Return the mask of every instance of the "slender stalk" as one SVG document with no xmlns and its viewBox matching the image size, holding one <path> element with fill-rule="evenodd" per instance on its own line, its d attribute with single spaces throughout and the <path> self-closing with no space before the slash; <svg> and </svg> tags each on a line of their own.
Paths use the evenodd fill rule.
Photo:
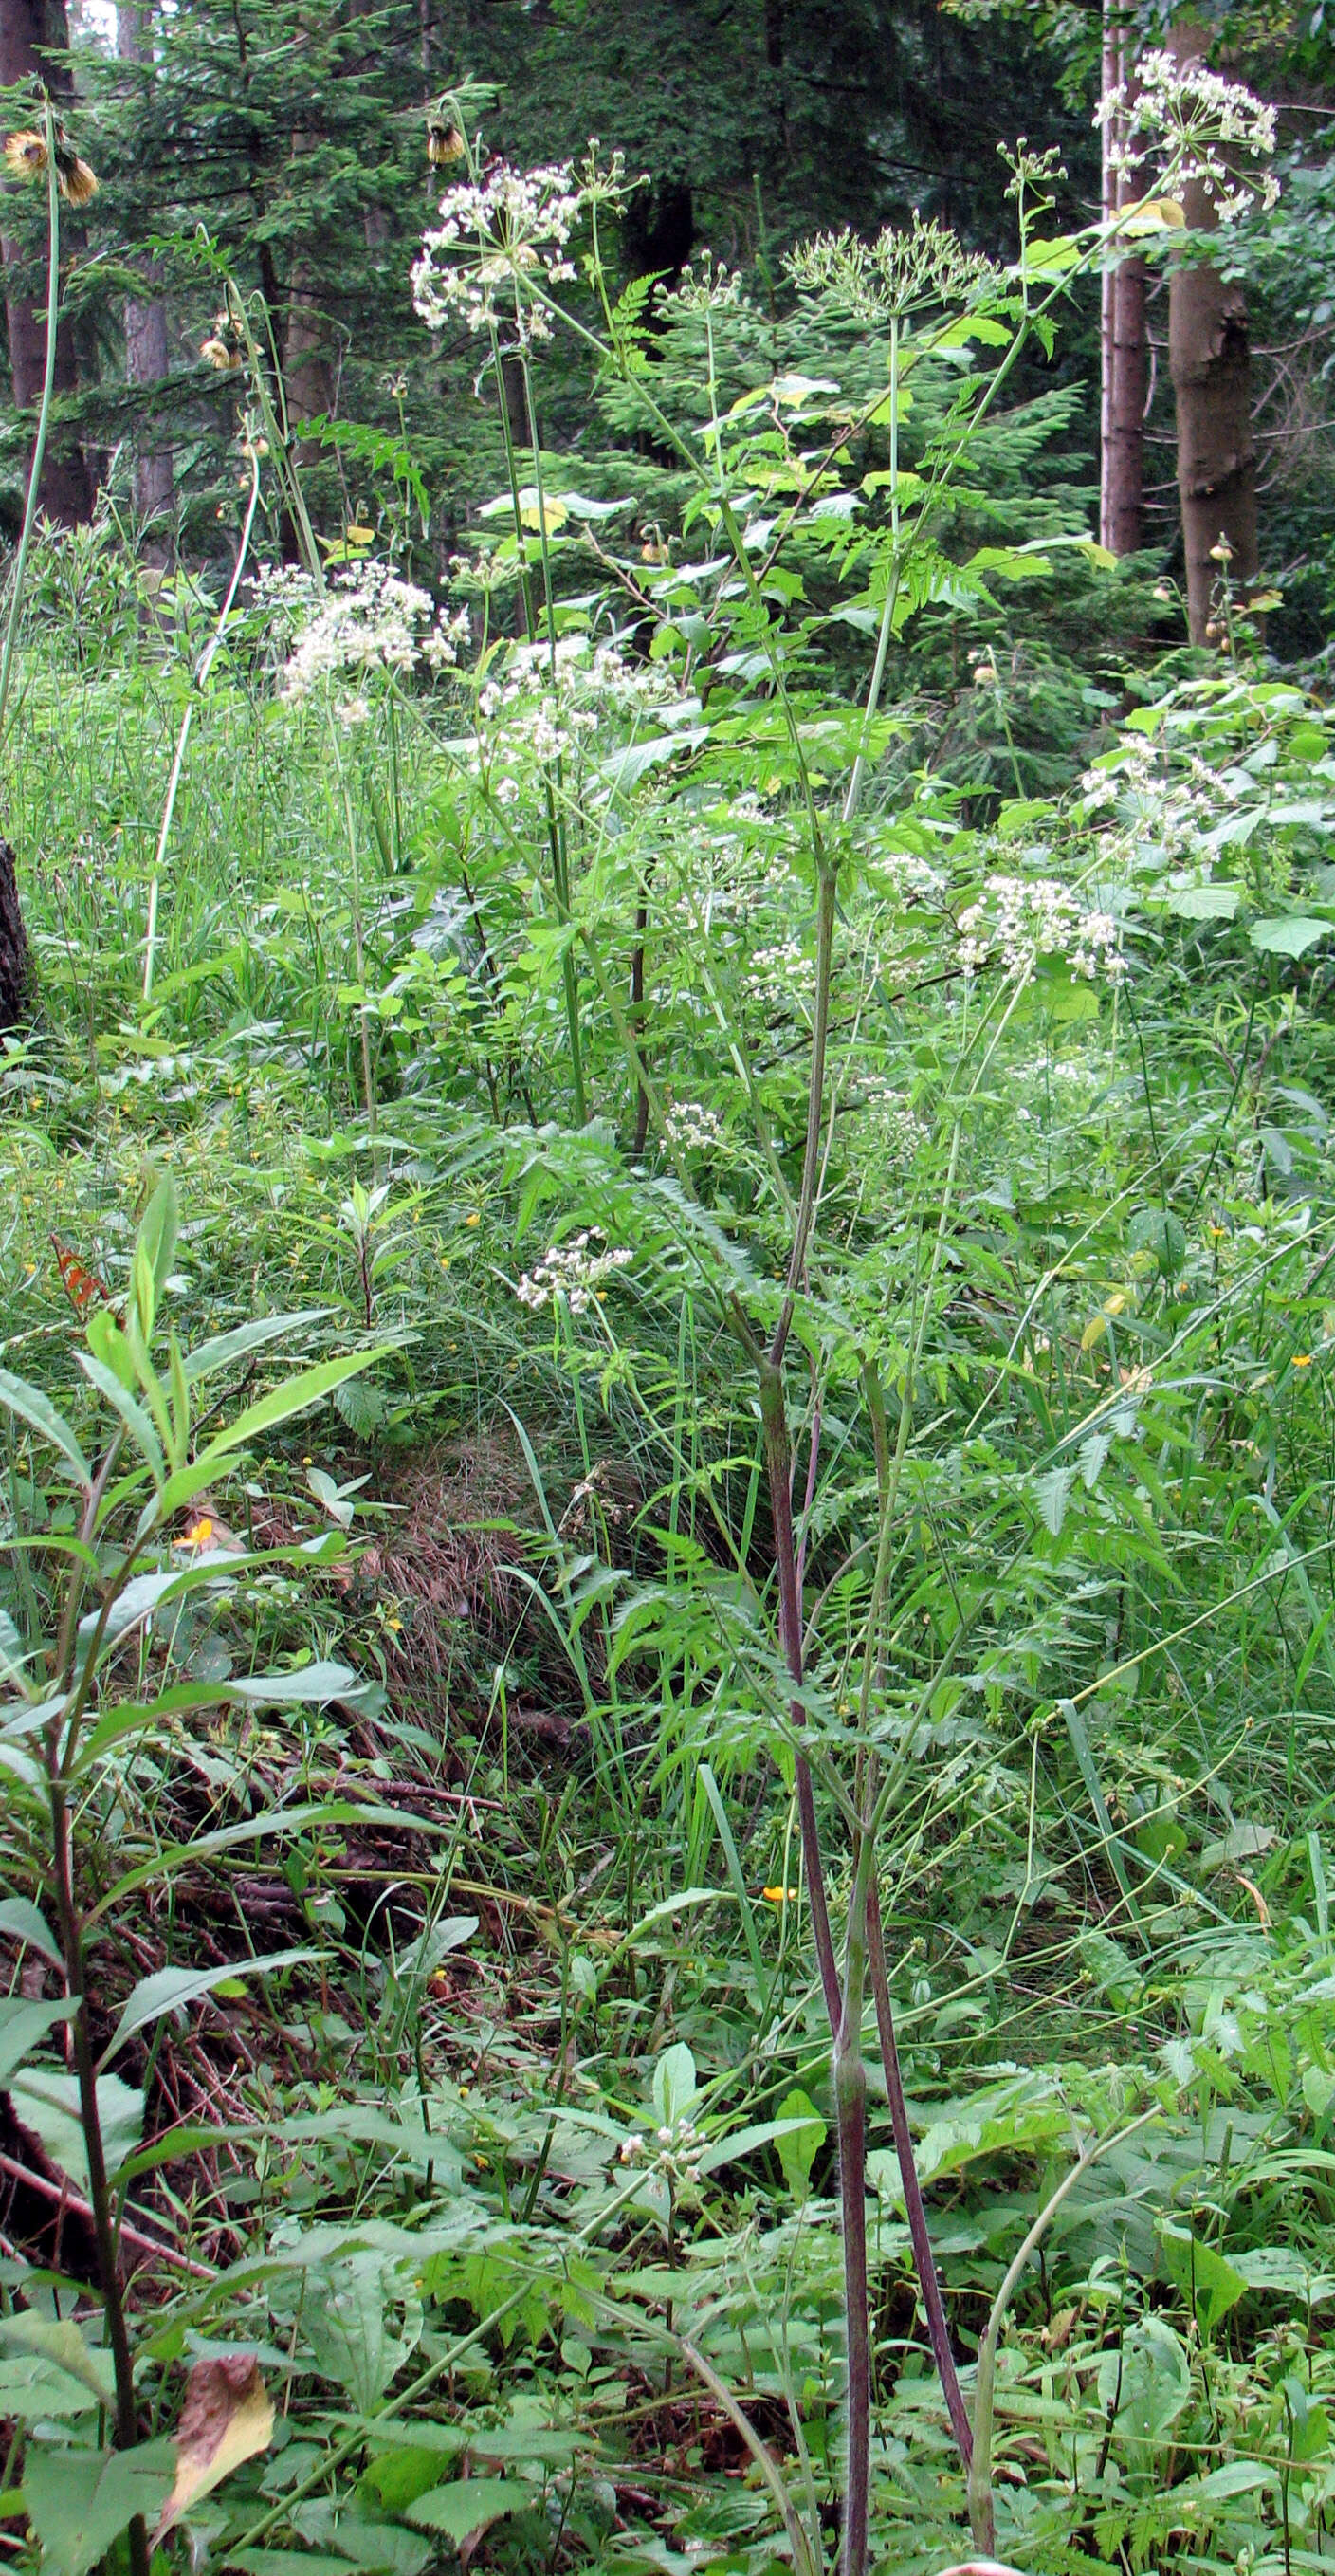
<svg viewBox="0 0 1335 2576">
<path fill-rule="evenodd" d="M 211 638 L 200 663 L 194 689 L 182 717 L 161 820 L 150 887 L 146 927 L 143 997 L 146 1004 L 151 997 L 154 976 L 160 884 L 193 717 L 226 630 L 249 549 L 260 493 L 260 462 L 255 440 L 251 440 L 251 488 L 238 549 L 229 585 Z"/>
<path fill-rule="evenodd" d="M 864 1831 L 859 1837 L 845 1939 L 843 2003 L 833 2054 L 833 2085 L 839 2153 L 847 2376 L 847 2441 L 841 2560 L 842 2576 L 865 2576 L 869 2524 L 871 2355 L 866 2226 L 866 2077 L 862 2046 L 862 2023 L 867 1961 L 868 1904 L 874 1877 L 872 1836 Z"/>
<path fill-rule="evenodd" d="M 27 562 L 39 503 L 40 487 L 54 390 L 59 312 L 59 273 L 60 209 L 54 112 L 49 95 L 44 95 L 43 106 L 48 192 L 48 279 L 44 381 L 19 543 L 12 572 L 10 605 L 0 670 L 0 740 L 3 736 L 22 609 Z"/>
<path fill-rule="evenodd" d="M 931 2346 L 961 2461 L 967 2477 L 972 2459 L 973 2439 L 952 2346 L 917 2168 L 897 2048 L 885 1957 L 878 1888 L 873 1872 L 867 1907 L 868 1968 L 876 2016 L 883 2071 L 915 2265 Z"/>
<path fill-rule="evenodd" d="M 900 556 L 898 486 L 898 428 L 899 318 L 891 320 L 889 346 L 891 559 L 887 577 L 887 587 L 858 747 L 844 803 L 842 820 L 848 826 L 858 813 L 867 766 L 871 733 L 879 705 L 899 590 Z"/>
<path fill-rule="evenodd" d="M 758 1359 L 759 1390 L 779 1601 L 780 1644 L 792 1681 L 799 1691 L 803 1681 L 803 1633 L 791 1499 L 792 1455 L 781 1371 L 766 1354 Z M 832 2037 L 840 2030 L 843 2008 L 839 1972 L 829 1920 L 813 1784 L 809 1765 L 799 1752 L 795 1764 L 796 1789 L 805 1878 L 821 1981 Z M 792 1723 L 800 1729 L 806 1716 L 799 1698 L 791 1706 Z"/>
<path fill-rule="evenodd" d="M 51 1820 L 53 1889 L 68 1993 L 74 2005 L 71 2027 L 88 2182 L 88 2194 L 96 2242 L 108 2345 L 112 2356 L 115 2394 L 115 2448 L 132 2450 L 138 2437 L 132 2361 L 97 2094 L 96 2071 L 88 2022 L 83 1935 L 75 1888 L 68 1797 L 61 1762 L 59 1714 L 47 1728 L 45 1738 Z M 128 2528 L 132 2576 L 148 2576 L 149 2556 L 146 2523 L 137 2515 Z"/>
</svg>

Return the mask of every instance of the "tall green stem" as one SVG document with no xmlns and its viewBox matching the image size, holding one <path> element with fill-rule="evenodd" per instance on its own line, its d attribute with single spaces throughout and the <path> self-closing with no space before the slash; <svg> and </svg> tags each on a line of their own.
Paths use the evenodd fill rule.
<svg viewBox="0 0 1335 2576">
<path fill-rule="evenodd" d="M 11 598 L 0 670 L 0 740 L 3 735 L 22 609 L 27 562 L 40 498 L 40 487 L 54 390 L 59 312 L 59 278 L 60 208 L 54 113 L 49 95 L 44 97 L 43 105 L 48 193 L 48 260 L 47 325 L 44 380 L 20 538 L 11 579 Z"/>
</svg>

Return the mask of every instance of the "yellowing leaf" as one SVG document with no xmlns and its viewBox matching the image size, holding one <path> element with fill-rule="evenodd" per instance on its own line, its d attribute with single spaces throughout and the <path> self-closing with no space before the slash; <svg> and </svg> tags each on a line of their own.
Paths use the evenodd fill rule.
<svg viewBox="0 0 1335 2576">
<path fill-rule="evenodd" d="M 228 2355 L 198 2362 L 191 2370 L 176 2436 L 176 2471 L 173 2485 L 154 2534 L 154 2546 L 197 2503 L 243 2462 L 267 2449 L 273 2432 L 274 2409 L 253 2356 Z"/>
<path fill-rule="evenodd" d="M 1165 197 L 1145 200 L 1125 211 L 1119 220 L 1117 228 L 1119 235 L 1142 236 L 1168 229 L 1184 228 L 1186 218 L 1183 207 L 1177 200 Z"/>
<path fill-rule="evenodd" d="M 524 527 L 549 534 L 555 533 L 569 519 L 570 513 L 565 501 L 555 495 L 541 496 L 537 487 L 522 487 L 518 494 L 519 516 Z"/>
</svg>

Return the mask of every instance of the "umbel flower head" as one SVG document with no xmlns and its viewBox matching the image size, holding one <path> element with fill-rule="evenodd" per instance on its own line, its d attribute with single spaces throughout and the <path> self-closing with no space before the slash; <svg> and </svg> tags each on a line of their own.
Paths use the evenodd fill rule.
<svg viewBox="0 0 1335 2576">
<path fill-rule="evenodd" d="M 900 317 L 925 306 L 972 302 L 997 280 L 999 273 L 985 256 L 968 252 L 954 233 L 934 220 L 924 220 L 915 209 L 909 229 L 885 228 L 869 243 L 847 229 L 821 235 L 791 253 L 785 262 L 789 276 L 801 292 L 833 292 L 854 316 L 874 324 Z"/>
<path fill-rule="evenodd" d="M 463 182 L 448 189 L 440 202 L 438 226 L 427 233 L 411 277 L 418 315 L 434 330 L 456 317 L 476 332 L 505 319 L 525 342 L 550 337 L 550 324 L 540 298 L 543 288 L 572 280 L 577 273 L 565 250 L 583 202 L 583 190 L 569 162 L 522 172 L 497 159 L 484 164 L 480 183 Z"/>
<path fill-rule="evenodd" d="M 1280 188 L 1272 173 L 1246 168 L 1245 159 L 1269 156 L 1276 147 L 1276 112 L 1242 85 L 1227 80 L 1196 59 L 1180 65 L 1167 51 L 1151 51 L 1139 57 L 1134 84 L 1124 84 L 1104 94 L 1096 105 L 1094 123 L 1115 129 L 1109 157 L 1114 168 L 1136 175 L 1152 157 L 1160 163 L 1160 180 L 1178 187 L 1194 181 L 1205 187 L 1219 221 L 1228 223 L 1256 203 L 1267 210 L 1277 202 Z"/>
<path fill-rule="evenodd" d="M 75 150 L 59 124 L 55 128 L 55 163 L 57 184 L 61 197 L 77 207 L 85 206 L 98 191 L 99 182 L 92 168 Z M 32 129 L 18 129 L 6 138 L 4 146 L 5 161 L 12 174 L 20 180 L 35 179 L 46 171 L 48 163 L 47 143 L 43 133 Z"/>
</svg>

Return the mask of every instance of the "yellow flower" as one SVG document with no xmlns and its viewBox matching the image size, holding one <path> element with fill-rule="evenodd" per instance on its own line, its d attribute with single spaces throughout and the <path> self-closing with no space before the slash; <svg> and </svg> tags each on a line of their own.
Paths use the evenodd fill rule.
<svg viewBox="0 0 1335 2576">
<path fill-rule="evenodd" d="M 472 1211 L 465 1218 L 464 1223 L 467 1228 L 476 1228 L 480 1223 L 480 1214 L 476 1211 Z"/>
<path fill-rule="evenodd" d="M 214 1527 L 212 1520 L 207 1517 L 200 1517 L 191 1523 L 184 1535 L 172 1542 L 175 1548 L 200 1551 L 207 1548 L 213 1539 Z"/>
<path fill-rule="evenodd" d="M 1311 1353 L 1294 1354 L 1291 1364 L 1294 1369 L 1308 1369 L 1313 1363 Z"/>
<path fill-rule="evenodd" d="M 777 1907 L 798 1898 L 799 1890 L 797 1886 L 787 1886 L 778 1885 L 764 1888 L 762 1892 L 763 1900 Z"/>
</svg>

